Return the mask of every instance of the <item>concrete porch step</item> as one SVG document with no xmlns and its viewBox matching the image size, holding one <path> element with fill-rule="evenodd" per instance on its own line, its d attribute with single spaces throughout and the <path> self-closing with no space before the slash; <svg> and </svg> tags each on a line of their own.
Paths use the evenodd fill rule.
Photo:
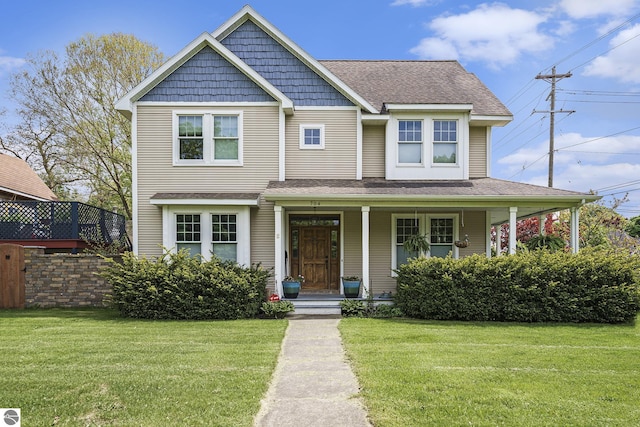
<svg viewBox="0 0 640 427">
<path fill-rule="evenodd" d="M 336 315 L 340 315 L 341 311 L 340 302 L 346 299 L 344 295 L 330 294 L 300 294 L 297 298 L 291 299 L 282 298 L 285 300 L 292 302 L 295 308 L 295 314 Z M 378 297 L 373 299 L 374 304 L 391 304 L 392 302 L 391 298 L 382 298 Z M 366 303 L 367 299 L 359 298 L 354 298 L 354 300 L 358 300 Z"/>
</svg>

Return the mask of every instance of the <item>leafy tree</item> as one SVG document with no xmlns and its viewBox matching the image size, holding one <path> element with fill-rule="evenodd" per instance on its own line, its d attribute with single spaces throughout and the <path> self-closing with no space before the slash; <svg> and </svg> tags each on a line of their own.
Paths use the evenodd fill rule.
<svg viewBox="0 0 640 427">
<path fill-rule="evenodd" d="M 637 216 L 630 219 L 625 227 L 625 231 L 632 237 L 636 238 L 640 238 L 640 216 Z"/>
<path fill-rule="evenodd" d="M 114 207 L 131 218 L 131 124 L 115 110 L 114 104 L 163 62 L 164 58 L 157 48 L 130 35 L 115 33 L 101 36 L 87 35 L 67 46 L 64 59 L 49 50 L 28 58 L 26 68 L 12 77 L 10 94 L 19 106 L 17 112 L 22 121 L 1 142 L 3 149 L 28 161 L 41 175 L 47 184 L 64 197 L 79 187 L 88 192 L 87 202 L 110 209 Z"/>
</svg>

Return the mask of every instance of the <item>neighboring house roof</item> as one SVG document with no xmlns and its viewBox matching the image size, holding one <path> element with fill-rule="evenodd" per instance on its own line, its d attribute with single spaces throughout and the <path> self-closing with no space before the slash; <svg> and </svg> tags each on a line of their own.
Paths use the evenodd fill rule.
<svg viewBox="0 0 640 427">
<path fill-rule="evenodd" d="M 0 154 L 0 192 L 6 192 L 21 198 L 27 198 L 37 200 L 57 200 L 57 196 L 48 187 L 29 165 L 24 160 L 5 154 Z"/>
<path fill-rule="evenodd" d="M 472 104 L 471 116 L 502 116 L 507 120 L 511 120 L 512 114 L 484 84 L 473 74 L 468 72 L 456 61 L 370 61 L 337 60 L 333 61 L 319 61 L 327 68 L 364 97 L 381 112 L 386 112 L 385 104 Z"/>
</svg>

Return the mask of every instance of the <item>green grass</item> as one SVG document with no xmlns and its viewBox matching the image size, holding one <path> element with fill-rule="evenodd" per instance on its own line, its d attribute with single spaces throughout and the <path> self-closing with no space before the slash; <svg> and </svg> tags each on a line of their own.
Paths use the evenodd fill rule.
<svg viewBox="0 0 640 427">
<path fill-rule="evenodd" d="M 376 427 L 406 426 L 640 426 L 640 326 L 634 325 L 515 324 L 503 323 L 416 321 L 348 318 L 341 321 L 340 328 L 344 343 L 359 380 L 370 417 Z"/>
<path fill-rule="evenodd" d="M 171 425 L 250 426 L 257 412 L 276 363 L 287 322 L 283 320 L 193 321 L 149 321 L 120 319 L 114 312 L 106 310 L 26 310 L 22 311 L 0 311 L 0 407 L 21 407 L 24 426 L 78 426 L 93 425 L 150 426 Z"/>
</svg>

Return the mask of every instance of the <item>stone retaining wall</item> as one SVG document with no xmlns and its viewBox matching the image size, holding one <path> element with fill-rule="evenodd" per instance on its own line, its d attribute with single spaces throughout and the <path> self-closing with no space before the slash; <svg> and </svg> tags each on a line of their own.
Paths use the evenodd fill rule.
<svg viewBox="0 0 640 427">
<path fill-rule="evenodd" d="M 26 266 L 25 283 L 25 297 L 26 307 L 105 307 L 104 296 L 111 291 L 111 286 L 101 277 L 95 273 L 107 265 L 106 261 L 98 256 L 91 254 L 68 254 L 64 253 L 50 254 L 44 254 L 44 248 L 38 247 L 25 247 L 25 262 Z"/>
</svg>

